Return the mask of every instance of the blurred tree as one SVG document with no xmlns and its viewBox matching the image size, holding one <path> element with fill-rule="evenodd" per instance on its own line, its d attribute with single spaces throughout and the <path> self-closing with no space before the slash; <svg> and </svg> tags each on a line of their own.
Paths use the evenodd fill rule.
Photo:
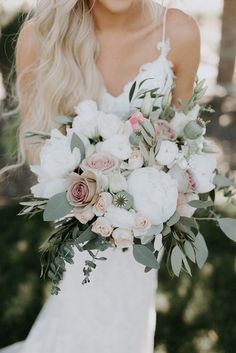
<svg viewBox="0 0 236 353">
<path fill-rule="evenodd" d="M 224 0 L 224 5 L 222 29 L 222 37 L 221 42 L 220 53 L 219 72 L 217 80 L 219 84 L 225 84 L 223 85 L 231 84 L 233 81 L 234 70 L 235 66 L 236 50 L 236 25 L 235 27 L 236 19 L 236 0 Z"/>
</svg>

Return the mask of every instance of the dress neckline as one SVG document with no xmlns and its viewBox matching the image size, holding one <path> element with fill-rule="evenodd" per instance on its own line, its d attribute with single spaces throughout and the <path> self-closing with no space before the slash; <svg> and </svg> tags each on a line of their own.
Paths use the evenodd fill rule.
<svg viewBox="0 0 236 353">
<path fill-rule="evenodd" d="M 163 60 L 166 62 L 172 74 L 174 75 L 173 69 L 173 65 L 172 61 L 167 58 L 167 55 L 170 49 L 169 37 L 163 41 L 161 41 L 157 42 L 156 47 L 159 50 L 161 50 L 161 52 L 157 58 L 149 62 L 140 65 L 138 71 L 133 79 L 132 79 L 125 83 L 120 94 L 116 96 L 112 95 L 107 89 L 105 85 L 104 86 L 104 94 L 110 98 L 111 99 L 115 101 L 123 96 L 126 92 L 127 88 L 132 86 L 133 84 L 146 69 L 153 65 L 155 65 Z"/>
</svg>

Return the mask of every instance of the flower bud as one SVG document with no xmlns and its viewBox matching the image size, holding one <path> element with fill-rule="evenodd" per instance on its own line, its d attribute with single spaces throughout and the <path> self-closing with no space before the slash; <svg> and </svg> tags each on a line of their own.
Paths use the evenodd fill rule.
<svg viewBox="0 0 236 353">
<path fill-rule="evenodd" d="M 149 92 L 147 92 L 144 97 L 141 109 L 141 111 L 144 117 L 148 117 L 150 114 L 152 110 L 153 103 L 153 99 L 151 97 L 151 93 Z"/>
<path fill-rule="evenodd" d="M 186 138 L 193 140 L 194 140 L 200 137 L 204 132 L 204 127 L 200 125 L 201 124 L 197 121 L 193 120 L 189 122 L 188 122 L 184 129 L 184 133 Z"/>
</svg>

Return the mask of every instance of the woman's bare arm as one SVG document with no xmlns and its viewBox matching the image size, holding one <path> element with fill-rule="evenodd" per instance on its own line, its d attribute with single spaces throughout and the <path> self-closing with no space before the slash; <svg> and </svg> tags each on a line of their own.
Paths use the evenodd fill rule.
<svg viewBox="0 0 236 353">
<path fill-rule="evenodd" d="M 176 77 L 176 86 L 173 92 L 173 104 L 178 108 L 178 99 L 182 100 L 183 104 L 187 103 L 193 92 L 193 87 L 200 60 L 200 35 L 198 26 L 192 17 L 177 9 L 170 9 L 168 13 L 167 22 L 168 35 L 170 39 L 171 48 L 170 59 L 174 65 L 174 70 Z"/>
</svg>

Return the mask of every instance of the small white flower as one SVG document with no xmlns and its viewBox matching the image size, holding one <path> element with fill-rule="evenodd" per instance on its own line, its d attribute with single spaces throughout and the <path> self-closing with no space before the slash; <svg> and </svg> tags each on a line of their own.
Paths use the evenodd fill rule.
<svg viewBox="0 0 236 353">
<path fill-rule="evenodd" d="M 175 142 L 167 141 L 162 141 L 159 151 L 156 156 L 155 158 L 157 162 L 161 165 L 168 165 L 172 163 L 176 158 L 178 154 L 178 147 Z"/>
<path fill-rule="evenodd" d="M 101 143 L 100 148 L 102 151 L 106 151 L 109 152 L 116 157 L 122 160 L 125 160 L 129 158 L 132 152 L 128 137 L 124 135 L 118 134 L 117 134 Z"/>
<path fill-rule="evenodd" d="M 115 135 L 121 133 L 122 133 L 123 127 L 123 123 L 120 118 L 113 114 L 105 114 L 105 113 L 101 111 L 100 110 L 97 118 L 98 122 L 98 130 L 100 135 L 103 139 L 107 139 L 111 138 Z"/>
<path fill-rule="evenodd" d="M 116 227 L 129 229 L 133 229 L 135 222 L 135 214 L 131 213 L 131 212 L 126 210 L 122 208 L 116 207 L 112 205 L 113 206 L 108 207 L 107 211 L 105 215 L 113 227 Z"/>
<path fill-rule="evenodd" d="M 177 208 L 178 213 L 182 216 L 190 218 L 194 213 L 196 209 L 196 208 L 193 207 L 187 204 L 191 201 L 200 199 L 199 198 L 199 196 L 197 194 L 193 193 L 186 193 L 188 194 L 179 193 L 178 197 Z"/>
<path fill-rule="evenodd" d="M 124 190 L 126 191 L 127 189 L 127 182 L 125 177 L 119 172 L 112 172 L 109 176 L 109 188 L 112 193 L 117 193 Z"/>
<path fill-rule="evenodd" d="M 94 138 L 98 137 L 99 133 L 98 132 L 98 122 L 97 118 L 98 114 L 97 105 L 95 101 L 91 100 L 86 100 L 81 102 L 78 106 L 74 108 L 76 113 L 77 113 L 77 116 L 73 119 L 72 128 L 77 134 L 82 134 L 89 138 Z"/>
</svg>

